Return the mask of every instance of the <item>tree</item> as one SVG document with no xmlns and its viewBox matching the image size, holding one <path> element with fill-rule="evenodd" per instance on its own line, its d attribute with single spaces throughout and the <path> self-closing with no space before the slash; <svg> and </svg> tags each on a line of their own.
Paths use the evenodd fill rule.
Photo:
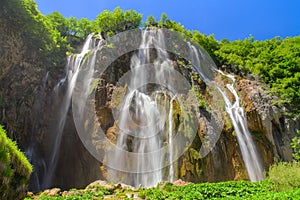
<svg viewBox="0 0 300 200">
<path fill-rule="evenodd" d="M 71 26 L 70 20 L 68 20 L 62 16 L 63 15 L 58 12 L 54 12 L 50 14 L 45 17 L 49 20 L 50 20 L 51 24 L 51 26 L 59 32 L 61 36 L 65 36 L 68 35 L 70 30 Z"/>
<path fill-rule="evenodd" d="M 114 34 L 128 29 L 135 28 L 139 27 L 141 23 L 142 15 L 137 13 L 136 11 L 130 10 L 129 10 L 124 13 L 120 8 L 121 7 L 117 7 L 113 12 L 111 12 L 107 10 L 104 11 L 98 15 L 94 24 L 93 29 L 97 32 L 103 32 L 108 33 L 108 35 Z"/>
<path fill-rule="evenodd" d="M 161 16 L 160 20 L 159 20 L 158 24 L 162 27 L 166 24 L 167 20 L 169 20 L 168 15 L 167 17 L 166 13 L 162 13 Z"/>
<path fill-rule="evenodd" d="M 146 21 L 145 24 L 147 26 L 156 26 L 157 24 L 157 23 L 154 16 L 153 15 L 149 15 L 151 16 L 148 16 Z"/>
</svg>

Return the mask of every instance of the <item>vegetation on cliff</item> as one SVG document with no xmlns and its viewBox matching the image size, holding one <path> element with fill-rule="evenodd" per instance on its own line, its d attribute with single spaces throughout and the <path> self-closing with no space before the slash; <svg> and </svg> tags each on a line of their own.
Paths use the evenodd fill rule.
<svg viewBox="0 0 300 200">
<path fill-rule="evenodd" d="M 234 65 L 236 65 L 238 69 L 248 71 L 260 78 L 260 80 L 266 83 L 270 89 L 270 93 L 277 95 L 280 99 L 278 103 L 282 103 L 286 106 L 299 113 L 300 101 L 300 36 L 283 39 L 279 37 L 263 41 L 255 41 L 253 37 L 250 37 L 244 40 L 240 40 L 231 42 L 224 40 L 219 43 L 220 47 L 215 53 L 220 63 Z"/>
<path fill-rule="evenodd" d="M 18 199 L 25 196 L 27 188 L 30 175 L 32 171 L 32 167 L 28 161 L 25 156 L 18 148 L 15 142 L 8 138 L 5 131 L 1 125 L 0 128 L 0 199 Z"/>
</svg>

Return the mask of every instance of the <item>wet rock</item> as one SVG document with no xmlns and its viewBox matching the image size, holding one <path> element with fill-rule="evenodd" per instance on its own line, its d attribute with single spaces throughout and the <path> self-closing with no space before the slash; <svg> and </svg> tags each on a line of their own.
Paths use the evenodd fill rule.
<svg viewBox="0 0 300 200">
<path fill-rule="evenodd" d="M 98 181 L 93 182 L 86 187 L 88 189 L 90 189 L 96 187 L 102 187 L 109 191 L 111 191 L 115 189 L 115 185 L 112 183 L 110 183 L 106 181 L 100 180 L 96 180 Z"/>
<path fill-rule="evenodd" d="M 102 187 L 107 190 L 110 191 L 114 191 L 115 189 L 128 190 L 135 190 L 135 188 L 129 185 L 127 185 L 122 183 L 114 184 L 106 181 L 100 180 L 98 180 L 90 184 L 85 188 L 88 189 L 89 189 L 97 187 Z"/>
<path fill-rule="evenodd" d="M 176 186 L 181 186 L 186 185 L 191 183 L 189 182 L 187 182 L 180 179 L 177 180 L 172 183 Z"/>
</svg>

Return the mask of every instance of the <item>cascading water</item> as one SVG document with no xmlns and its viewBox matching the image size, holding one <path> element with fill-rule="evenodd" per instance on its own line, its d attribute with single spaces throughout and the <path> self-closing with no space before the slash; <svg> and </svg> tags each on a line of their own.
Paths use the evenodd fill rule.
<svg viewBox="0 0 300 200">
<path fill-rule="evenodd" d="M 117 180 L 121 178 L 121 181 L 133 185 L 137 187 L 141 185 L 148 187 L 153 186 L 164 179 L 162 169 L 165 155 L 150 154 L 163 147 L 164 134 L 169 131 L 169 137 L 172 136 L 172 107 L 171 105 L 174 100 L 171 94 L 167 94 L 161 87 L 156 91 L 151 93 L 144 84 L 148 76 L 147 67 L 153 67 L 154 76 L 156 80 L 166 81 L 168 69 L 173 68 L 172 63 L 169 59 L 164 47 L 164 36 L 161 30 L 148 29 L 143 31 L 142 36 L 142 41 L 138 53 L 131 58 L 131 69 L 133 72 L 129 85 L 129 91 L 125 98 L 119 117 L 119 127 L 120 131 L 118 137 L 116 146 L 117 150 L 111 153 L 109 163 L 110 166 L 121 165 L 128 169 L 135 169 L 134 172 L 119 172 L 112 170 L 109 171 L 109 180 Z M 131 160 L 126 157 L 127 151 L 136 153 L 136 156 Z M 165 124 L 169 117 L 169 130 L 164 129 Z M 169 151 L 169 157 L 165 160 L 171 160 L 173 151 Z M 165 109 L 170 105 L 169 114 L 168 118 Z M 151 60 L 154 54 L 153 49 L 156 51 L 156 58 Z M 173 178 L 173 169 L 170 169 L 170 174 Z M 151 63 L 152 66 L 147 65 Z"/>
<path fill-rule="evenodd" d="M 204 74 L 201 70 L 202 70 L 198 52 L 196 48 L 193 45 L 189 44 L 190 49 L 192 56 L 196 62 L 195 62 L 198 66 L 196 69 L 200 77 L 205 81 L 215 85 L 221 93 L 226 105 L 226 110 L 233 124 L 241 151 L 242 155 L 250 180 L 254 182 L 259 181 L 263 179 L 262 167 L 259 158 L 256 148 L 250 133 L 248 129 L 247 122 L 243 108 L 239 104 L 239 98 L 237 93 L 233 85 L 235 81 L 234 76 L 229 74 L 224 74 L 221 70 L 213 69 L 224 76 L 227 76 L 232 82 L 232 84 L 227 84 L 226 86 L 230 92 L 234 95 L 235 99 L 233 105 L 228 98 L 225 91 L 220 88 L 217 84 L 209 80 Z"/>
<path fill-rule="evenodd" d="M 170 160 L 169 167 L 169 182 L 174 182 L 174 167 L 173 163 L 174 157 L 173 159 L 174 154 L 173 143 L 172 139 L 173 135 L 173 101 L 175 100 L 176 96 L 176 94 L 170 101 L 169 106 L 168 123 L 169 128 L 168 131 L 168 138 L 169 156 L 169 162 Z"/>
<path fill-rule="evenodd" d="M 238 141 L 242 154 L 249 177 L 251 181 L 255 182 L 259 181 L 263 179 L 263 172 L 255 145 L 248 129 L 247 122 L 244 110 L 239 104 L 239 98 L 237 93 L 233 85 L 235 81 L 234 76 L 226 75 L 232 80 L 232 84 L 227 84 L 226 86 L 233 95 L 234 95 L 235 99 L 234 103 L 232 104 L 224 92 L 220 90 L 226 104 L 226 110 L 230 117 L 232 121 L 237 137 Z"/>
<path fill-rule="evenodd" d="M 46 174 L 43 179 L 42 188 L 50 188 L 52 180 L 57 163 L 59 150 L 61 143 L 62 135 L 66 120 L 68 111 L 70 107 L 71 99 L 76 82 L 79 70 L 84 62 L 86 54 L 93 50 L 98 49 L 100 45 L 96 46 L 96 41 L 94 37 L 93 39 L 93 34 L 90 34 L 87 38 L 82 49 L 81 53 L 72 55 L 68 58 L 68 62 L 66 66 L 67 71 L 65 77 L 59 81 L 59 82 L 54 88 L 55 93 L 59 96 L 60 90 L 64 90 L 65 92 L 63 99 L 59 106 L 58 111 L 59 109 L 57 120 L 54 124 L 53 133 L 54 133 L 50 158 L 47 164 L 47 169 Z M 92 70 L 95 62 L 95 50 L 92 58 L 90 70 Z M 88 79 L 85 81 L 88 83 Z M 66 86 L 66 89 L 62 88 Z M 92 72 L 87 74 L 94 73 Z"/>
<path fill-rule="evenodd" d="M 153 186 L 165 179 L 171 182 L 175 180 L 175 168 L 173 162 L 177 149 L 178 143 L 173 144 L 174 128 L 173 114 L 177 96 L 168 91 L 161 86 L 147 85 L 149 76 L 151 76 L 160 83 L 167 85 L 175 84 L 172 80 L 168 79 L 173 68 L 172 61 L 168 58 L 168 54 L 165 50 L 165 39 L 162 29 L 149 29 L 142 31 L 142 40 L 139 49 L 131 58 L 131 75 L 126 94 L 121 106 L 119 114 L 116 120 L 119 130 L 116 143 L 116 149 L 106 153 L 109 159 L 107 160 L 108 166 L 119 166 L 119 169 L 128 169 L 123 171 L 108 168 L 108 178 L 114 182 L 118 180 L 136 187 L 141 185 L 148 187 Z M 58 153 L 62 138 L 62 134 L 70 104 L 71 98 L 80 68 L 84 68 L 85 74 L 79 79 L 83 83 L 81 95 L 77 105 L 79 109 L 84 109 L 89 93 L 89 89 L 94 71 L 96 55 L 102 43 L 101 41 L 97 42 L 91 33 L 87 38 L 81 53 L 68 58 L 67 73 L 65 77 L 61 79 L 54 89 L 56 93 L 61 93 L 60 89 L 65 89 L 64 97 L 59 109 L 57 125 L 54 131 L 55 135 L 53 139 L 53 149 L 49 160 L 47 163 L 47 171 L 43 183 L 42 188 L 46 188 L 50 187 L 58 159 Z M 198 66 L 195 69 L 203 80 L 208 83 L 212 84 L 218 88 L 223 97 L 226 104 L 226 109 L 233 123 L 238 139 L 244 161 L 251 181 L 257 181 L 262 179 L 262 172 L 253 141 L 247 127 L 247 123 L 243 110 L 239 104 L 239 99 L 233 85 L 227 85 L 228 90 L 234 95 L 235 101 L 233 104 L 229 101 L 224 90 L 216 84 L 210 76 L 211 70 L 207 70 L 205 67 L 210 68 L 216 72 L 219 71 L 212 66 L 200 62 L 199 55 L 206 62 L 205 54 L 197 50 L 193 45 L 189 44 L 189 53 L 193 63 Z M 164 153 L 158 153 L 158 150 L 164 148 L 164 143 L 168 144 L 167 148 Z M 234 83 L 234 80 L 231 75 L 227 75 Z M 92 56 L 86 56 L 88 52 L 92 52 Z M 129 158 L 128 152 L 135 154 Z M 168 166 L 168 170 L 163 171 L 165 166 Z M 207 130 L 211 132 L 215 129 Z M 88 63 L 85 59 L 89 59 Z M 216 141 L 208 141 L 214 143 Z"/>
</svg>

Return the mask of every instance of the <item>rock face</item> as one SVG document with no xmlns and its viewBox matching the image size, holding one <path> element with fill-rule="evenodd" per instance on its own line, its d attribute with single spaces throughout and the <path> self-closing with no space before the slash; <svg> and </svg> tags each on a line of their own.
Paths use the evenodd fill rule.
<svg viewBox="0 0 300 200">
<path fill-rule="evenodd" d="M 235 86 L 239 93 L 247 118 L 248 126 L 258 150 L 265 170 L 276 160 L 285 161 L 292 161 L 292 150 L 290 146 L 291 139 L 295 136 L 296 132 L 299 128 L 299 119 L 292 119 L 284 114 L 285 108 L 280 108 L 272 105 L 272 101 L 276 98 L 266 94 L 265 90 L 262 89 L 262 84 L 256 81 L 242 78 L 238 78 Z M 235 134 L 229 119 L 225 119 L 225 123 L 222 132 L 221 136 L 213 150 L 204 159 L 197 159 L 199 150 L 200 142 L 193 144 L 186 153 L 184 157 L 179 160 L 178 177 L 188 181 L 199 182 L 207 181 L 212 182 L 230 180 L 248 179 L 248 177 Z M 198 131 L 199 139 L 203 137 L 201 133 L 206 131 L 201 129 Z M 201 128 L 201 119 L 200 126 Z M 195 142 L 197 141 L 196 137 Z"/>
<path fill-rule="evenodd" d="M 269 148 L 273 149 L 273 157 L 281 160 L 288 161 L 292 160 L 291 153 L 292 155 L 292 150 L 290 147 L 290 143 L 291 139 L 299 128 L 299 120 L 296 119 L 294 120 L 289 119 L 285 114 L 285 108 L 279 108 L 273 105 L 272 104 L 272 100 L 277 100 L 266 94 L 266 93 L 260 86 L 257 82 L 248 80 L 241 79 L 237 85 L 243 98 L 242 97 L 243 102 L 242 102 L 247 114 L 248 126 L 254 136 L 258 137 L 257 140 L 261 139 L 266 142 L 260 145 L 266 145 L 266 143 L 269 143 Z M 264 138 L 258 138 L 261 134 Z M 263 146 L 259 146 L 261 150 Z M 264 154 L 268 152 L 263 151 Z"/>
<path fill-rule="evenodd" d="M 55 120 L 57 112 L 55 103 L 60 102 L 60 97 L 55 96 L 53 90 L 59 79 L 64 76 L 63 65 L 59 68 L 49 70 L 41 65 L 36 52 L 31 52 L 23 46 L 22 39 L 17 32 L 13 31 L 7 33 L 7 29 L 0 25 L 0 49 L 1 55 L 0 94 L 1 98 L 0 111 L 0 121 L 6 128 L 10 137 L 16 140 L 18 144 L 33 164 L 35 171 L 32 176 L 31 190 L 40 190 L 43 175 L 47 169 L 53 144 L 50 143 L 52 130 L 51 123 Z M 299 119 L 293 120 L 284 115 L 284 109 L 272 105 L 273 97 L 267 95 L 258 82 L 251 80 L 239 78 L 236 84 L 248 121 L 248 125 L 259 151 L 265 170 L 275 159 L 282 160 L 291 160 L 292 151 L 289 145 L 291 139 L 299 128 Z M 220 137 L 216 145 L 210 153 L 204 158 L 199 159 L 199 152 L 206 130 L 202 125 L 206 119 L 200 117 L 198 133 L 189 149 L 185 153 L 174 165 L 176 178 L 184 181 L 199 182 L 207 181 L 211 182 L 231 180 L 249 179 L 246 170 L 232 125 L 228 116 L 224 113 L 225 123 Z M 86 150 L 76 132 L 71 112 L 70 111 L 65 125 L 59 150 L 59 158 L 53 179 L 52 186 L 67 189 L 73 187 L 83 187 L 97 179 L 103 179 L 106 175 L 105 168 Z M 131 53 L 128 53 L 113 63 L 100 79 L 96 95 L 96 107 L 98 119 L 107 136 L 113 143 L 116 139 L 118 132 L 112 113 L 112 94 L 116 87 L 116 83 L 121 76 L 129 70 Z M 173 55 L 169 55 L 174 60 L 175 68 L 187 77 L 192 73 Z M 201 89 L 204 96 L 208 95 L 207 86 L 199 81 L 197 83 Z"/>
<path fill-rule="evenodd" d="M 256 81 L 238 77 L 235 85 L 241 99 L 241 103 L 244 107 L 248 122 L 248 126 L 258 150 L 261 161 L 265 170 L 274 162 L 274 159 L 288 161 L 292 160 L 292 150 L 289 145 L 291 138 L 295 135 L 298 128 L 297 119 L 292 119 L 284 115 L 284 108 L 280 108 L 272 105 L 272 101 L 275 97 L 266 94 L 262 87 L 263 85 Z M 175 178 L 193 182 L 203 182 L 207 181 L 212 182 L 231 180 L 249 179 L 233 127 L 227 114 L 224 111 L 225 123 L 221 135 L 216 145 L 210 153 L 205 158 L 199 158 L 199 151 L 206 131 L 204 123 L 205 120 L 209 120 L 209 116 L 200 118 L 198 133 L 192 144 L 185 153 L 175 164 Z M 99 104 L 99 117 L 103 128 L 106 132 L 106 135 L 111 142 L 115 142 L 118 133 L 118 129 L 116 124 L 112 118 L 111 110 L 112 108 L 111 95 L 116 88 L 115 84 L 119 77 L 111 76 L 111 71 L 119 70 L 118 74 L 122 76 L 129 68 L 128 62 L 129 57 L 124 57 L 118 61 L 115 62 L 108 73 L 102 77 L 102 85 L 99 86 L 99 95 L 97 101 Z M 182 62 L 177 62 L 174 55 L 169 56 L 175 59 L 175 68 L 183 74 L 191 74 L 192 72 L 188 70 L 186 66 L 182 66 Z M 196 80 L 196 84 L 198 84 L 203 96 L 208 96 L 208 89 L 202 81 Z M 101 167 L 104 173 L 104 177 L 106 177 L 105 167 Z"/>
</svg>

